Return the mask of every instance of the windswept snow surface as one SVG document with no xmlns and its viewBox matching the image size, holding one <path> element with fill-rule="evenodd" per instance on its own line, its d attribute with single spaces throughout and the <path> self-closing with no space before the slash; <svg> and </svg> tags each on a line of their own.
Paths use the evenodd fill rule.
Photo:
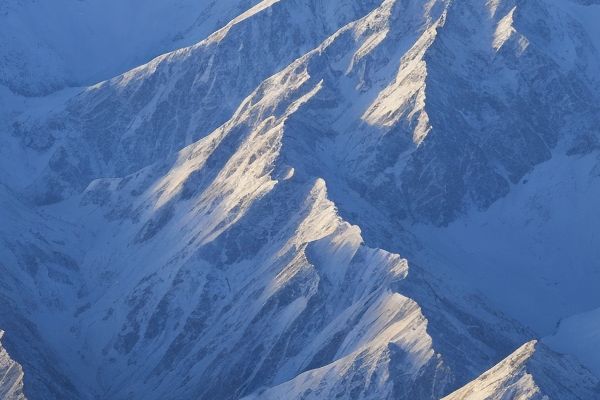
<svg viewBox="0 0 600 400">
<path fill-rule="evenodd" d="M 600 377 L 600 353 L 598 350 L 600 347 L 600 308 L 592 311 L 571 316 L 561 321 L 555 334 L 544 338 L 544 343 L 557 351 L 574 355 L 588 368 Z"/>
<path fill-rule="evenodd" d="M 593 44 L 598 52 L 600 52 L 600 27 L 598 24 L 598 20 L 600 17 L 600 3 L 596 0 L 545 0 L 564 11 L 579 22 L 587 34 L 588 38 Z"/>
<path fill-rule="evenodd" d="M 507 196 L 499 200 L 486 211 L 475 213 L 454 222 L 447 227 L 433 230 L 424 226 L 415 229 L 416 235 L 429 245 L 419 258 L 435 263 L 435 267 L 476 286 L 490 298 L 500 309 L 534 328 L 541 335 L 551 335 L 560 319 L 597 307 L 599 303 L 600 268 L 595 260 L 600 259 L 600 215 L 597 211 L 597 200 L 600 196 L 600 158 L 595 154 L 574 157 L 556 156 L 523 177 Z"/>
<path fill-rule="evenodd" d="M 24 393 L 31 399 L 317 399 L 324 398 L 437 400 L 459 389 L 459 399 L 484 389 L 491 399 L 522 392 L 525 399 L 549 397 L 597 399 L 597 380 L 573 358 L 559 356 L 531 339 L 555 334 L 547 342 L 591 365 L 581 349 L 566 344 L 578 326 L 592 326 L 571 316 L 600 307 L 599 226 L 596 200 L 600 195 L 600 58 L 583 9 L 595 13 L 597 2 L 581 0 L 462 0 L 294 0 L 198 2 L 78 1 L 59 0 L 53 8 L 41 1 L 2 3 L 10 40 L 0 44 L 0 54 L 21 54 L 20 58 L 2 58 L 5 88 L 0 86 L 0 327 L 7 332 L 11 356 L 25 371 Z M 79 14 L 73 27 L 58 22 Z M 156 55 L 160 56 L 122 74 L 117 74 Z"/>
</svg>

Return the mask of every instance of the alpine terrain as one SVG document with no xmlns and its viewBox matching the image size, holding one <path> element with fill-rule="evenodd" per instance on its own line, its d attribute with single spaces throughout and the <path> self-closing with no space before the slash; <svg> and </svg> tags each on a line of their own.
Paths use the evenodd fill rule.
<svg viewBox="0 0 600 400">
<path fill-rule="evenodd" d="M 0 399 L 39 400 L 369 399 L 432 400 L 519 399 L 600 400 L 600 0 L 1 0 L 0 13 L 0 333 Z"/>
</svg>

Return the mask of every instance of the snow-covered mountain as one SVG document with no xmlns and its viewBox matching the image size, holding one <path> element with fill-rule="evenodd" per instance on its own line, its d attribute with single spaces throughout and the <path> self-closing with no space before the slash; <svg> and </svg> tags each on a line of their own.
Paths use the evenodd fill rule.
<svg viewBox="0 0 600 400">
<path fill-rule="evenodd" d="M 595 208 L 600 189 L 600 42 L 596 24 L 600 3 L 589 0 L 371 0 L 155 1 L 150 5 L 137 1 L 62 1 L 54 3 L 10 1 L 0 6 L 0 31 L 11 39 L 0 44 L 0 257 L 0 323 L 10 355 L 24 370 L 24 393 L 30 399 L 368 399 L 565 398 L 600 399 L 596 366 L 575 343 L 577 330 L 591 330 L 599 316 L 590 312 L 585 324 L 568 318 L 598 307 L 600 218 Z M 553 350 L 531 340 L 542 337 Z M 129 72 L 125 69 L 162 54 Z"/>
<path fill-rule="evenodd" d="M 596 398 L 600 382 L 598 378 L 572 360 L 570 357 L 557 354 L 535 340 L 525 344 L 504 360 L 475 380 L 459 390 L 444 398 L 444 400 L 508 399 L 529 400 L 537 399 L 542 400 L 551 398 L 573 400 Z"/>
<path fill-rule="evenodd" d="M 3 0 L 0 6 L 0 34 L 3 39 L 0 45 L 0 82 L 17 93 L 31 96 L 44 94 L 69 86 L 79 86 L 96 83 L 122 73 L 163 53 L 193 44 L 219 28 L 259 1 L 257 0 L 208 0 L 199 2 L 191 0 L 154 0 L 150 2 L 139 0 Z"/>
<path fill-rule="evenodd" d="M 26 400 L 25 396 L 23 392 L 23 371 L 20 365 L 10 358 L 10 356 L 0 343 L 0 398 L 8 400 Z M 0 340 L 5 333 L 0 330 Z"/>
</svg>

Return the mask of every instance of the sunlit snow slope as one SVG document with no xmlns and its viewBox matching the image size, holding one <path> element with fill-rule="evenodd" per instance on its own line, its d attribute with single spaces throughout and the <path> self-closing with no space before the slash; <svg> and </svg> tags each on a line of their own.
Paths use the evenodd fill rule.
<svg viewBox="0 0 600 400">
<path fill-rule="evenodd" d="M 600 307 L 599 221 L 596 204 L 600 191 L 600 51 L 589 17 L 598 11 L 598 2 L 563 0 L 283 0 L 206 2 L 158 1 L 142 8 L 137 0 L 61 2 L 53 8 L 42 2 L 9 2 L 0 6 L 12 36 L 0 45 L 0 169 L 0 322 L 11 358 L 24 369 L 24 393 L 30 399 L 425 399 L 600 398 L 595 360 L 583 350 L 593 348 L 597 314 L 580 314 Z M 62 27 L 73 14 L 82 15 L 74 26 Z"/>
<path fill-rule="evenodd" d="M 533 341 L 524 345 L 500 363 L 466 386 L 446 397 L 442 400 L 472 400 L 485 399 L 489 400 L 512 399 L 516 400 L 551 399 L 580 400 L 597 398 L 598 387 L 600 383 L 598 379 L 567 356 L 563 356 L 553 352 L 542 344 Z"/>
</svg>

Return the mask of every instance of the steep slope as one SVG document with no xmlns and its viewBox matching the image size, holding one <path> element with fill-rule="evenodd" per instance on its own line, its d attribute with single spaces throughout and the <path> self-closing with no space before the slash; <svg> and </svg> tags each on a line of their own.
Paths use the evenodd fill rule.
<svg viewBox="0 0 600 400">
<path fill-rule="evenodd" d="M 74 240 L 79 232 L 71 225 L 66 225 L 60 220 L 45 216 L 19 200 L 11 190 L 0 183 L 0 252 L 1 256 L 0 271 L 2 278 L 0 285 L 0 326 L 8 333 L 4 339 L 5 347 L 10 348 L 10 354 L 25 369 L 27 378 L 24 390 L 28 397 L 43 399 L 78 399 L 82 397 L 75 388 L 70 377 L 71 372 L 60 356 L 61 348 L 56 355 L 46 340 L 56 330 L 55 326 L 62 324 L 59 318 L 62 310 L 76 301 L 79 282 L 78 263 L 70 253 L 80 254 L 75 246 L 67 246 L 66 241 Z M 39 315 L 53 323 L 41 331 L 35 315 Z"/>
<path fill-rule="evenodd" d="M 37 115 L 31 116 L 26 112 L 10 128 L 22 146 L 37 154 L 42 153 L 47 161 L 45 169 L 28 171 L 27 176 L 36 180 L 18 184 L 30 184 L 38 203 L 52 203 L 84 189 L 91 180 L 98 177 L 113 176 L 131 173 L 194 142 L 227 121 L 242 101 L 263 81 L 315 46 L 346 23 L 367 13 L 377 1 L 373 0 L 356 5 L 343 2 L 295 1 L 282 2 L 264 1 L 241 15 L 197 45 L 159 57 L 150 63 L 111 80 L 87 89 L 65 104 L 66 111 L 40 121 Z M 272 38 L 267 41 L 259 39 L 265 37 Z"/>
<path fill-rule="evenodd" d="M 353 365 L 362 370 L 336 389 L 368 396 L 418 393 L 434 399 L 492 363 L 527 334 L 515 324 L 471 303 L 469 318 L 458 310 L 443 310 L 430 286 L 416 279 L 410 290 L 429 300 L 428 310 L 436 319 L 435 336 L 461 338 L 472 352 L 468 358 L 445 339 L 436 344 L 428 335 L 427 320 L 415 302 L 401 293 L 409 290 L 398 283 L 407 274 L 406 263 L 396 255 L 363 247 L 359 230 L 342 221 L 328 198 L 324 180 L 309 174 L 301 165 L 291 165 L 285 141 L 289 120 L 322 91 L 321 82 L 314 82 L 303 69 L 289 68 L 267 80 L 247 98 L 227 123 L 183 151 L 124 178 L 100 179 L 90 185 L 82 196 L 46 209 L 47 213 L 68 214 L 73 222 L 85 220 L 83 230 L 90 230 L 94 239 L 87 243 L 78 240 L 86 255 L 80 267 L 85 280 L 75 303 L 63 315 L 73 320 L 57 333 L 53 346 L 58 352 L 66 336 L 74 343 L 61 352 L 70 365 L 77 365 L 78 378 L 97 390 L 97 395 L 125 399 L 137 394 L 150 398 L 235 398 L 290 379 L 305 371 L 331 364 Z M 493 323 L 500 329 L 494 334 L 481 335 L 462 326 L 466 323 Z M 362 369 L 390 370 L 380 385 L 370 386 L 371 375 Z M 406 358 L 415 360 L 413 364 L 404 364 Z M 403 368 L 408 375 L 395 373 Z"/>
<path fill-rule="evenodd" d="M 598 245 L 598 217 L 595 201 L 600 195 L 600 165 L 597 152 L 584 155 L 556 155 L 525 176 L 505 198 L 501 199 L 484 212 L 474 213 L 441 229 L 420 226 L 412 231 L 429 245 L 429 249 L 423 249 L 411 258 L 413 262 L 425 262 L 436 271 L 442 271 L 480 288 L 500 309 L 535 328 L 540 336 L 551 335 L 559 320 L 598 306 L 597 288 L 600 281 L 600 271 L 595 261 L 600 255 Z M 511 294 L 507 296 L 506 287 L 511 287 Z"/>
<path fill-rule="evenodd" d="M 496 366 L 475 380 L 459 390 L 444 398 L 444 400 L 508 399 L 523 400 L 563 399 L 568 400 L 600 399 L 600 381 L 587 370 L 582 367 L 573 359 L 553 352 L 542 344 L 533 341 L 524 345 Z"/>
<path fill-rule="evenodd" d="M 593 76 L 581 72 L 598 65 L 598 55 L 582 27 L 559 10 L 538 2 L 496 2 L 495 6 L 457 2 L 445 8 L 435 3 L 416 5 L 404 14 L 406 4 L 389 7 L 391 17 L 386 21 L 383 7 L 372 15 L 379 23 L 363 21 L 347 32 L 365 32 L 363 39 L 372 47 L 345 46 L 343 33 L 306 58 L 311 79 L 324 81 L 323 90 L 302 110 L 292 117 L 286 139 L 295 153 L 290 164 L 307 164 L 306 169 L 326 179 L 343 216 L 361 227 L 369 243 L 404 254 L 436 276 L 441 273 L 460 282 L 467 282 L 490 297 L 501 309 L 546 335 L 561 317 L 597 306 L 594 288 L 600 283 L 595 261 L 597 247 L 590 244 L 597 232 L 593 209 L 600 183 L 597 178 L 598 90 Z M 542 29 L 534 16 L 541 13 L 565 29 Z M 399 42 L 403 44 L 399 69 L 388 67 Z M 422 33 L 404 47 L 405 29 Z M 507 239 L 497 245 L 497 231 L 506 232 Z M 518 288 L 516 296 L 506 295 L 506 287 Z M 346 63 L 338 61 L 340 48 L 346 55 Z M 551 304 L 546 312 L 539 313 L 540 304 Z M 410 16 L 427 16 L 410 24 Z M 576 51 L 583 54 L 566 62 Z M 568 241 L 563 240 L 564 232 L 570 232 Z M 530 235 L 513 235 L 522 230 Z M 461 60 L 449 66 L 447 60 Z M 513 273 L 505 274 L 505 264 Z M 489 222 L 501 217 L 501 223 Z"/>
<path fill-rule="evenodd" d="M 597 191 L 598 87 L 592 72 L 599 62 L 586 25 L 554 3 L 539 1 L 319 1 L 282 0 L 259 2 L 200 43 L 162 56 L 134 70 L 80 91 L 64 91 L 46 99 L 28 99 L 2 115 L 4 165 L 12 171 L 2 175 L 0 249 L 7 280 L 0 285 L 0 326 L 9 332 L 28 332 L 10 346 L 32 383 L 24 389 L 30 398 L 119 399 L 281 397 L 285 392 L 296 398 L 324 397 L 437 399 L 472 380 L 533 336 L 527 325 L 542 331 L 566 314 L 598 306 L 591 290 L 598 284 L 594 247 L 574 240 L 564 247 L 556 246 L 561 230 L 574 214 L 552 220 L 535 213 L 533 232 L 546 235 L 532 254 L 515 250 L 520 236 L 489 249 L 481 243 L 496 242 L 497 225 L 488 223 L 506 210 L 504 232 L 528 226 L 528 200 L 556 192 L 549 207 L 553 214 L 574 196 L 583 202 L 581 219 L 591 212 Z M 566 273 L 557 256 L 574 261 L 560 289 L 539 282 L 538 271 L 548 279 Z M 516 356 L 555 363 L 555 356 L 536 356 L 528 347 Z M 598 227 L 591 218 L 584 236 L 593 239 Z M 489 285 L 489 276 L 503 275 L 502 285 Z M 514 307 L 525 299 L 532 308 Z M 569 233 L 585 222 L 577 218 Z M 555 296 L 567 287 L 571 296 Z"/>
<path fill-rule="evenodd" d="M 23 371 L 20 365 L 11 359 L 10 356 L 0 343 L 0 398 L 8 400 L 25 400 L 26 398 L 23 393 Z M 0 330 L 0 340 L 5 333 Z"/>
<path fill-rule="evenodd" d="M 344 125 L 329 127 L 329 134 L 340 138 L 332 144 L 324 143 L 342 164 L 352 186 L 378 207 L 393 210 L 397 219 L 447 224 L 469 208 L 486 209 L 536 165 L 551 158 L 551 151 L 564 136 L 570 149 L 594 139 L 593 126 L 597 126 L 595 93 L 586 74 L 572 75 L 571 69 L 597 66 L 597 53 L 591 48 L 570 62 L 577 47 L 589 41 L 580 27 L 567 25 L 553 36 L 541 36 L 542 28 L 529 16 L 544 13 L 554 22 L 564 16 L 536 1 L 515 5 L 510 0 L 492 6 L 432 1 L 424 4 L 387 2 L 372 13 L 371 17 L 341 29 L 324 48 L 334 56 L 310 56 L 307 60 L 319 60 L 312 73 L 327 76 L 325 93 L 340 97 L 319 115 L 310 115 L 328 122 L 343 120 Z M 288 2 L 259 7 L 252 18 L 243 18 L 197 46 L 158 59 L 146 66 L 84 93 L 69 104 L 67 114 L 54 116 L 49 123 L 17 124 L 14 133 L 32 149 L 53 151 L 49 169 L 34 186 L 52 186 L 38 195 L 38 202 L 57 201 L 74 189 L 81 190 L 92 176 L 113 174 L 113 168 L 133 172 L 163 154 L 178 150 L 224 122 L 243 98 L 263 80 L 329 34 L 366 11 L 369 5 L 330 17 L 335 4 L 315 12 L 314 5 Z M 249 66 L 233 81 L 226 78 L 241 60 L 238 47 L 249 52 L 244 58 L 261 60 L 260 68 Z M 251 46 L 255 37 L 271 36 L 276 30 L 285 33 L 267 46 Z M 344 42 L 352 34 L 364 36 L 364 48 L 347 48 Z M 521 109 L 528 104 L 531 115 L 516 113 L 501 123 L 497 117 Z M 93 152 L 76 157 L 70 147 L 93 148 Z M 550 68 L 543 82 L 535 77 L 542 68 Z M 292 22 L 285 30 L 270 24 Z M 483 97 L 475 102 L 461 103 L 459 99 Z M 245 34 L 254 27 L 259 31 L 256 36 Z M 441 158 L 442 149 L 454 157 Z M 476 40 L 471 32 L 485 32 Z M 461 63 L 446 63 L 460 56 Z M 368 198 L 368 193 L 378 193 L 377 199 Z M 394 204 L 399 196 L 405 199 L 400 205 Z M 448 115 L 464 115 L 460 118 L 448 119 Z M 226 97 L 230 104 L 216 103 Z M 109 124 L 98 124 L 108 116 Z M 510 137 L 497 132 L 513 132 Z"/>
<path fill-rule="evenodd" d="M 492 65 L 509 56 L 510 68 L 502 72 L 496 70 L 488 84 L 472 93 L 460 93 L 457 88 L 448 92 L 457 97 L 450 102 L 461 105 L 457 115 L 470 115 L 466 121 L 471 125 L 479 120 L 502 118 L 491 126 L 476 129 L 464 127 L 462 132 L 473 132 L 476 139 L 490 147 L 492 157 L 509 156 L 501 163 L 530 162 L 537 157 L 541 163 L 527 167 L 512 177 L 506 194 L 489 208 L 459 217 L 446 228 L 436 229 L 423 225 L 412 231 L 434 251 L 405 252 L 414 262 L 427 263 L 436 271 L 445 270 L 463 281 L 470 281 L 489 296 L 500 309 L 535 328 L 541 336 L 549 334 L 561 318 L 597 307 L 598 299 L 595 293 L 600 277 L 596 261 L 598 248 L 593 244 L 598 235 L 594 200 L 598 195 L 598 137 L 600 125 L 597 119 L 598 89 L 596 76 L 598 52 L 591 42 L 595 40 L 571 13 L 575 6 L 581 15 L 586 6 L 593 15 L 595 5 L 578 6 L 570 1 L 551 2 L 552 8 L 543 2 L 518 2 L 512 15 L 509 40 L 500 49 Z M 508 55 L 511 39 L 527 44 L 522 53 Z M 509 88 L 516 77 L 521 80 L 516 91 L 507 98 L 498 88 Z M 482 93 L 491 95 L 490 109 L 483 99 L 459 103 L 460 98 L 477 99 Z M 536 98 L 549 99 L 555 95 L 559 96 L 538 110 Z M 545 16 L 546 29 L 531 20 L 541 13 Z M 504 124 L 526 110 L 529 115 L 516 118 L 510 127 Z M 570 105 L 555 106 L 571 96 Z M 538 77 L 526 80 L 526 70 Z M 523 97 L 529 88 L 533 89 L 529 98 Z M 513 135 L 521 131 L 523 142 Z M 505 167 L 499 170 L 501 175 L 510 170 Z M 511 287 L 511 296 L 506 295 L 506 287 Z M 540 313 L 540 304 L 549 305 Z M 496 137 L 487 140 L 488 133 Z M 497 143 L 507 138 L 507 144 Z"/>
<path fill-rule="evenodd" d="M 92 84 L 113 77 L 168 51 L 188 46 L 201 40 L 258 2 L 258 0 L 227 0 L 198 2 L 189 0 L 168 1 L 164 0 L 149 2 L 135 0 L 126 2 L 115 0 L 104 1 L 94 0 L 77 1 L 61 0 L 51 2 L 4 0 L 0 6 L 0 36 L 4 38 L 0 46 L 0 85 L 5 85 L 16 93 L 27 95 L 42 95 L 69 86 L 80 86 Z"/>
<path fill-rule="evenodd" d="M 401 390 L 436 397 L 495 361 L 506 347 L 514 346 L 525 332 L 491 313 L 481 312 L 480 318 L 488 318 L 506 329 L 488 337 L 464 331 L 461 312 L 429 306 L 436 319 L 436 335 L 469 338 L 464 346 L 473 350 L 469 361 L 444 340 L 441 351 L 452 356 L 446 368 L 424 331 L 425 321 L 416 304 L 385 283 L 387 274 L 406 274 L 395 256 L 359 247 L 362 239 L 331 212 L 333 204 L 325 200 L 324 183 L 308 170 L 308 160 L 295 160 L 296 150 L 283 142 L 294 136 L 288 121 L 324 89 L 321 81 L 315 81 L 304 69 L 303 59 L 259 86 L 223 126 L 190 147 L 128 177 L 97 181 L 88 187 L 80 203 L 77 197 L 44 211 L 74 221 L 86 221 L 80 230 L 88 233 L 75 239 L 83 256 L 79 263 L 83 284 L 75 299 L 64 310 L 52 310 L 52 320 L 45 319 L 44 307 L 33 318 L 43 331 L 54 332 L 46 339 L 71 367 L 69 374 L 83 387 L 95 388 L 96 395 L 128 398 L 133 393 L 155 396 L 235 397 L 292 378 L 302 371 L 326 365 L 349 355 L 358 362 L 375 354 L 381 362 L 370 363 L 375 368 L 410 371 L 410 377 L 398 376 L 398 385 L 383 380 L 381 394 Z M 380 391 L 366 385 L 371 374 L 355 374 L 354 382 L 364 381 L 364 397 Z M 391 2 L 356 25 L 360 29 L 383 13 L 389 13 Z M 435 305 L 435 294 L 426 285 L 421 295 Z M 382 327 L 362 332 L 376 315 Z M 415 358 L 414 365 L 402 365 L 404 357 Z M 341 33 L 350 38 L 352 25 Z M 361 35 L 357 47 L 371 36 Z M 341 256 L 335 256 L 337 246 L 342 247 Z M 271 210 L 272 218 L 265 218 L 265 210 Z M 256 311 L 248 312 L 250 304 L 255 304 Z M 284 180 L 277 185 L 271 176 Z M 316 50 L 306 60 L 315 59 Z M 224 321 L 237 321 L 233 327 Z M 239 382 L 232 386 L 220 382 Z"/>
</svg>

